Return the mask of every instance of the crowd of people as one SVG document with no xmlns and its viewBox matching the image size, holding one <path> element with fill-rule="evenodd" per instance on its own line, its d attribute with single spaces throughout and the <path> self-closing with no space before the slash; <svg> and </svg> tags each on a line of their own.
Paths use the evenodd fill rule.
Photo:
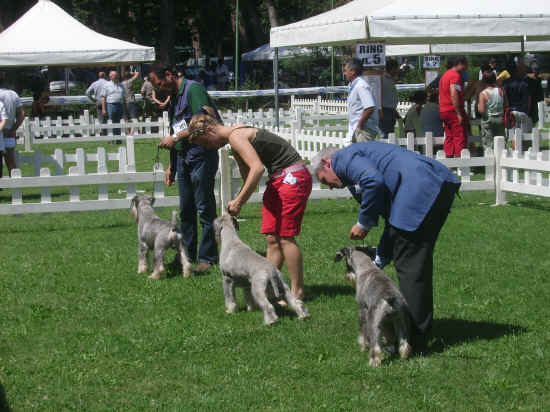
<svg viewBox="0 0 550 412">
<path fill-rule="evenodd" d="M 426 91 L 417 91 L 410 96 L 411 106 L 403 119 L 403 133 L 412 133 L 416 136 L 425 136 L 426 132 L 431 132 L 433 136 L 445 136 L 444 150 L 447 157 L 460 157 L 462 149 L 474 147 L 468 145 L 468 137 L 472 134 L 470 120 L 473 115 L 480 120 L 481 151 L 492 147 L 494 136 L 507 136 L 510 129 L 519 128 L 525 133 L 530 133 L 533 126 L 538 120 L 538 110 L 537 103 L 544 100 L 544 93 L 537 63 L 533 61 L 528 68 L 523 60 L 517 58 L 507 64 L 505 70 L 497 71 L 495 59 L 490 59 L 488 64 L 481 66 L 479 80 L 470 80 L 467 75 L 468 61 L 465 56 L 454 56 L 447 59 L 447 70 L 427 87 Z M 348 102 L 348 140 L 352 142 L 375 139 L 379 136 L 386 139 L 388 134 L 395 132 L 396 120 L 400 118 L 397 109 L 398 100 L 395 82 L 403 70 L 411 70 L 410 65 L 406 61 L 400 67 L 395 60 L 388 59 L 382 79 L 382 101 L 376 103 L 373 90 L 361 76 L 361 67 L 359 61 L 352 59 L 345 64 L 344 74 L 349 83 Z M 468 113 L 466 108 L 472 102 L 474 107 L 474 113 Z"/>
</svg>

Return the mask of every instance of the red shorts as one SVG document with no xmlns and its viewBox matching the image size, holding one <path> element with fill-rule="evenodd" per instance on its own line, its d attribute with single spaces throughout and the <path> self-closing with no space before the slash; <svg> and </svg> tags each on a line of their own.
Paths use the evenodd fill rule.
<svg viewBox="0 0 550 412">
<path fill-rule="evenodd" d="M 302 220 L 306 209 L 308 199 L 312 189 L 312 178 L 307 168 L 297 170 L 279 177 L 271 178 L 268 182 L 263 197 L 262 215 L 261 234 L 268 234 L 273 233 L 283 237 L 291 237 L 296 236 L 300 233 Z"/>
</svg>

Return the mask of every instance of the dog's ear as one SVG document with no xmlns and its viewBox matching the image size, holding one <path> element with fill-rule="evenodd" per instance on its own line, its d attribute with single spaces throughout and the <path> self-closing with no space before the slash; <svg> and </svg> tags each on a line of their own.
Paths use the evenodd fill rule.
<svg viewBox="0 0 550 412">
<path fill-rule="evenodd" d="M 355 250 L 359 251 L 367 255 L 370 259 L 374 261 L 376 256 L 376 248 L 377 247 L 365 245 L 367 246 L 355 246 Z"/>
</svg>

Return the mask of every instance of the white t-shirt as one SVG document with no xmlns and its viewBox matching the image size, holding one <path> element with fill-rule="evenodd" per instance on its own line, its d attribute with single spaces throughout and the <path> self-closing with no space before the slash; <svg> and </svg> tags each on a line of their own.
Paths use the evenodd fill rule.
<svg viewBox="0 0 550 412">
<path fill-rule="evenodd" d="M 121 83 L 115 83 L 112 81 L 108 81 L 103 87 L 101 93 L 101 97 L 106 97 L 106 103 L 124 103 L 125 95 L 125 90 Z"/>
<path fill-rule="evenodd" d="M 16 121 L 16 117 L 18 109 L 22 107 L 21 101 L 17 93 L 13 91 L 8 89 L 0 88 L 0 100 L 3 104 L 7 115 L 7 122 L 4 129 L 8 130 L 12 128 Z"/>
<path fill-rule="evenodd" d="M 375 109 L 363 127 L 374 132 L 378 132 L 378 106 L 376 102 L 370 86 L 362 77 L 357 77 L 353 82 L 349 84 L 348 103 L 348 132 L 347 141 L 351 142 L 354 133 L 358 123 L 364 111 L 369 108 L 375 107 Z"/>
<path fill-rule="evenodd" d="M 4 120 L 7 120 L 8 117 L 5 108 L 4 104 L 0 101 L 0 122 Z M 4 131 L 0 130 L 0 151 L 4 150 L 3 149 L 4 142 L 3 141 L 3 132 Z"/>
</svg>

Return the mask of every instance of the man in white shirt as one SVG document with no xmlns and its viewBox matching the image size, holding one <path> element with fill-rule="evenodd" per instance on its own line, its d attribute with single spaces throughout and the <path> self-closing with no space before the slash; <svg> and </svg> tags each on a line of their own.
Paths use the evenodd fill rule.
<svg viewBox="0 0 550 412">
<path fill-rule="evenodd" d="M 125 107 L 126 105 L 126 99 L 125 101 L 126 94 L 125 90 L 119 80 L 119 74 L 115 69 L 109 72 L 109 80 L 102 89 L 101 97 L 102 107 L 102 112 L 104 116 L 107 116 L 107 119 L 112 121 L 112 124 L 119 123 L 126 111 Z M 120 135 L 121 131 L 119 127 L 113 130 L 114 135 Z M 121 140 L 117 140 L 116 143 L 120 144 Z"/>
<path fill-rule="evenodd" d="M 86 91 L 86 95 L 90 100 L 96 104 L 97 114 L 98 119 L 100 123 L 104 123 L 105 119 L 102 112 L 101 95 L 102 88 L 104 87 L 107 82 L 105 78 L 105 72 L 101 71 L 98 74 L 98 79 L 91 84 Z"/>
<path fill-rule="evenodd" d="M 356 59 L 349 59 L 344 66 L 344 75 L 349 82 L 348 103 L 348 132 L 347 141 L 353 143 L 376 139 L 379 133 L 378 122 L 378 108 L 370 86 L 360 75 L 362 65 L 360 60 Z"/>
<path fill-rule="evenodd" d="M 3 156 L 5 160 L 10 176 L 12 171 L 16 166 L 16 157 L 15 153 L 16 143 L 16 131 L 23 122 L 25 115 L 20 98 L 17 93 L 11 90 L 3 88 L 3 78 L 0 74 L 0 101 L 4 106 L 7 118 L 3 131 L 3 142 L 5 147 Z M 2 175 L 2 164 L 0 161 L 0 178 Z"/>
</svg>

